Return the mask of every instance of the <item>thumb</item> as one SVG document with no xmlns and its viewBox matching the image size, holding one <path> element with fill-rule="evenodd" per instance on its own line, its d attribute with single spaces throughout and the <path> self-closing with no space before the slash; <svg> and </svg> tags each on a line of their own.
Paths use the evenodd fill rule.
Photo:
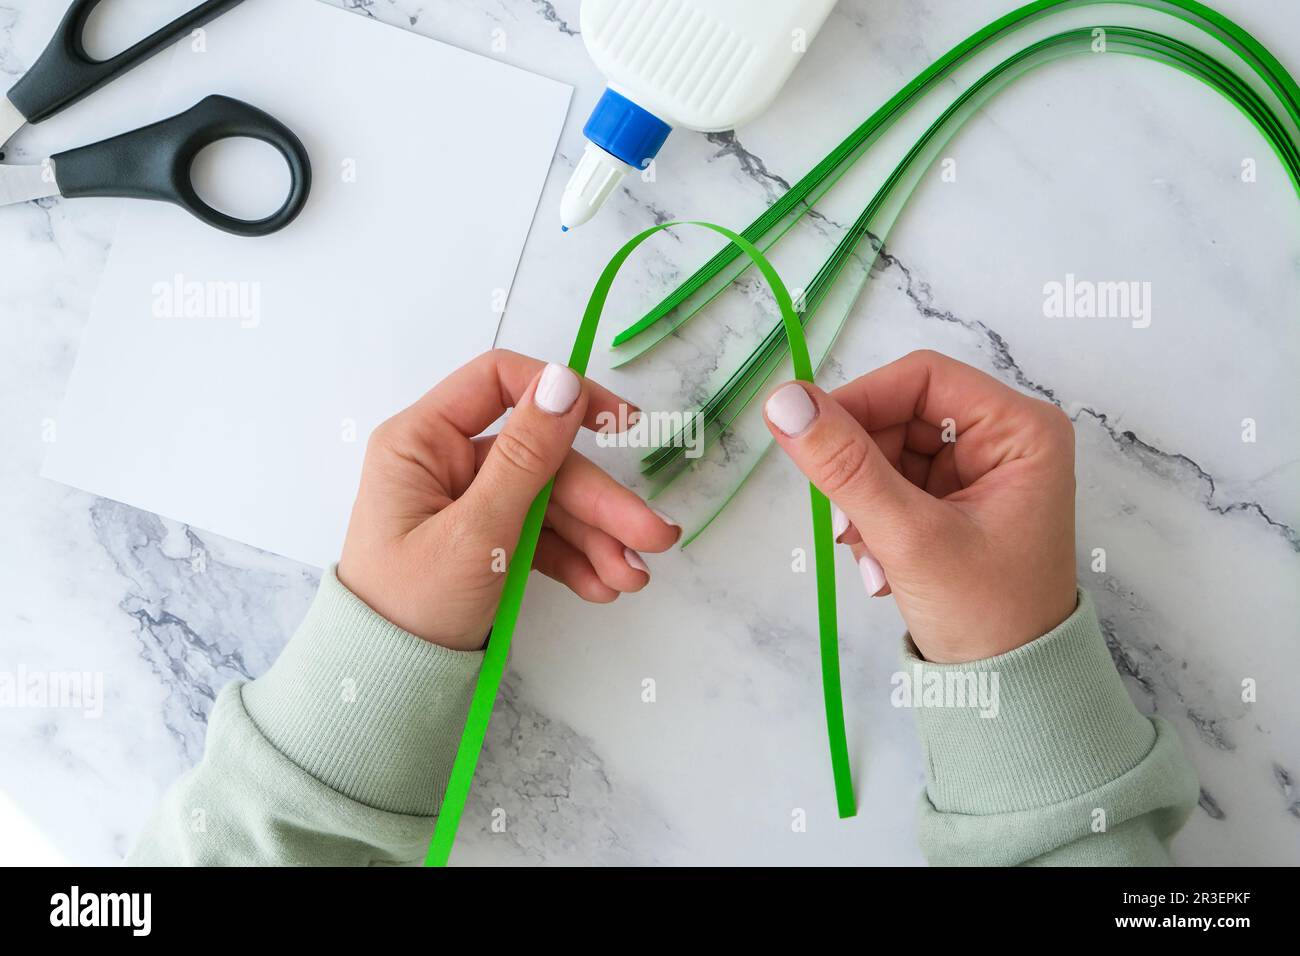
<svg viewBox="0 0 1300 956">
<path fill-rule="evenodd" d="M 480 532 L 497 541 L 513 543 L 517 540 L 526 512 L 536 496 L 555 475 L 567 457 L 586 412 L 588 397 L 585 381 L 565 365 L 550 363 L 542 370 L 524 392 L 493 442 L 477 474 L 466 492 L 455 504 L 473 514 Z"/>
<path fill-rule="evenodd" d="M 906 479 L 889 462 L 863 426 L 833 398 L 813 384 L 792 381 L 776 390 L 765 403 L 764 414 L 776 441 L 813 484 L 847 515 L 874 553 L 888 561 L 891 552 L 896 553 L 922 529 L 933 526 L 938 502 Z"/>
</svg>

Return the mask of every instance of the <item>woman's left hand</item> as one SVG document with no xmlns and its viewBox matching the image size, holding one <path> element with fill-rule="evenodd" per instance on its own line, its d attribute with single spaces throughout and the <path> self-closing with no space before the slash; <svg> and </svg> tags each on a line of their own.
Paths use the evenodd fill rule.
<svg viewBox="0 0 1300 956">
<path fill-rule="evenodd" d="M 409 408 L 380 425 L 370 436 L 361 482 L 338 568 L 339 580 L 382 617 L 423 639 L 457 650 L 479 649 L 487 636 L 503 586 L 505 565 L 516 548 L 524 517 L 532 501 L 553 476 L 556 481 L 533 566 L 589 601 L 604 604 L 647 585 L 650 574 L 639 552 L 665 552 L 677 539 L 681 530 L 571 447 L 579 427 L 596 428 L 602 411 L 621 421 L 619 397 L 566 368 L 498 349 L 482 355 L 448 377 Z M 509 408 L 514 408 L 498 435 L 478 437 Z"/>
</svg>

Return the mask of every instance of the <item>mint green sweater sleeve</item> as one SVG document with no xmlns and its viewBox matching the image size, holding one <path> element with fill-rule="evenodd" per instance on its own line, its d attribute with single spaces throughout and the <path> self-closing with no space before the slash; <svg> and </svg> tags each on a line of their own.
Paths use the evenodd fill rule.
<svg viewBox="0 0 1300 956">
<path fill-rule="evenodd" d="M 381 619 L 328 571 L 307 617 L 269 672 L 252 682 L 232 684 L 221 692 L 211 715 L 203 760 L 166 793 L 127 860 L 141 865 L 382 865 L 422 860 L 450 770 L 482 656 L 431 645 Z M 936 864 L 1144 864 L 1168 862 L 1168 840 L 1186 818 L 1197 797 L 1197 782 L 1168 724 L 1140 716 L 1128 698 L 1107 653 L 1090 600 L 1084 595 L 1075 614 L 1051 633 L 1005 656 L 955 668 L 964 673 L 986 671 L 999 674 L 998 714 L 988 719 L 969 709 L 921 708 L 917 714 L 929 772 L 919 823 L 922 849 Z M 912 659 L 925 674 L 955 670 Z"/>
<path fill-rule="evenodd" d="M 1053 631 L 1005 655 L 962 665 L 938 665 L 922 662 L 911 647 L 908 654 L 909 670 L 919 667 L 923 682 L 984 677 L 986 688 L 997 675 L 997 709 L 990 717 L 971 707 L 918 707 L 917 720 L 926 760 L 927 784 L 920 805 L 919 834 L 923 853 L 933 865 L 1168 865 L 1169 843 L 1197 804 L 1199 781 L 1172 727 L 1159 717 L 1145 718 L 1132 703 L 1112 662 L 1090 597 L 1081 590 L 1077 610 Z"/>
<path fill-rule="evenodd" d="M 274 665 L 254 682 L 230 684 L 220 693 L 210 717 L 204 755 L 200 763 L 167 791 L 126 862 L 140 865 L 387 865 L 422 860 L 451 767 L 483 654 L 452 651 L 424 641 L 380 618 L 339 582 L 332 569 L 326 573 L 307 616 Z"/>
</svg>

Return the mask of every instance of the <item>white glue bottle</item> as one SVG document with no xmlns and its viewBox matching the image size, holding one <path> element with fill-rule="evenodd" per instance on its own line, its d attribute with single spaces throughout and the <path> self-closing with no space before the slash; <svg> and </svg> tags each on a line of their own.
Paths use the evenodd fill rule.
<svg viewBox="0 0 1300 956">
<path fill-rule="evenodd" d="M 730 130 L 757 116 L 774 99 L 834 6 L 835 0 L 582 0 L 579 29 L 592 58 L 609 83 L 583 130 L 588 143 L 561 200 L 561 228 L 566 230 L 589 221 L 627 173 L 647 168 L 675 125 L 703 132 Z"/>
</svg>

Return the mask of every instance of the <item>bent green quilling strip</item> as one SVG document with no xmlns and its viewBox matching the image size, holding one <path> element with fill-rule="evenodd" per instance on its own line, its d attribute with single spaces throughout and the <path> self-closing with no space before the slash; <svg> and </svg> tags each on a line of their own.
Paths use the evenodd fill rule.
<svg viewBox="0 0 1300 956">
<path fill-rule="evenodd" d="M 1162 62 L 1209 84 L 1242 111 L 1268 140 L 1300 195 L 1300 86 L 1263 46 L 1238 25 L 1195 0 L 1038 0 L 1006 15 L 965 40 L 901 90 L 738 236 L 722 226 L 696 222 L 730 239 L 728 244 L 645 316 L 613 339 L 616 349 L 650 332 L 620 357 L 618 365 L 640 355 L 696 313 L 754 264 L 772 289 L 782 319 L 706 406 L 706 434 L 720 434 L 753 398 L 777 368 L 788 346 L 796 378 L 811 382 L 863 288 L 882 243 L 927 169 L 970 117 L 1005 85 L 1043 63 L 1090 48 L 1092 28 L 1067 31 L 1029 45 L 985 74 L 950 105 L 900 162 L 810 282 L 802 316 L 796 312 L 783 282 L 763 255 L 838 181 L 894 121 L 955 68 L 994 41 L 1055 12 L 1099 5 L 1142 8 L 1167 13 L 1192 25 L 1227 48 L 1245 63 L 1277 102 L 1280 112 L 1252 85 L 1213 56 L 1178 39 L 1138 27 L 1102 26 L 1116 51 Z M 507 572 L 499 607 L 459 748 L 425 862 L 432 867 L 447 864 L 499 688 L 551 491 L 549 484 L 532 503 Z M 810 485 L 824 701 L 837 805 L 841 818 L 855 814 L 841 696 L 830 509 L 826 498 Z M 681 223 L 668 223 L 645 230 L 624 245 L 605 268 L 587 304 L 568 363 L 584 375 L 613 279 L 634 250 L 654 233 Z M 839 296 L 816 363 L 804 334 L 817 311 L 834 293 Z M 669 446 L 650 453 L 643 470 L 664 484 L 676 476 L 679 457 Z M 836 284 L 847 265 L 855 260 L 862 265 L 855 284 Z M 770 443 L 749 466 L 740 482 L 712 513 L 715 517 L 737 492 Z M 683 547 L 702 530 L 684 532 Z"/>
<path fill-rule="evenodd" d="M 526 517 L 516 550 L 509 565 L 503 591 L 462 737 L 424 865 L 441 867 L 447 863 L 471 784 L 504 669 L 552 487 L 553 481 L 535 498 Z M 846 818 L 855 814 L 842 704 L 835 597 L 834 556 L 829 501 L 810 484 L 823 688 L 832 764 L 839 815 Z M 780 310 L 797 378 L 811 382 L 813 373 L 810 357 L 790 296 L 777 272 L 755 246 L 724 227 L 704 222 L 666 223 L 646 230 L 629 240 L 609 262 L 594 288 L 583 315 L 568 364 L 577 373 L 585 376 L 599 323 L 613 281 L 631 253 L 650 236 L 675 225 L 696 225 L 718 232 L 733 242 L 759 269 L 771 289 Z"/>
</svg>

